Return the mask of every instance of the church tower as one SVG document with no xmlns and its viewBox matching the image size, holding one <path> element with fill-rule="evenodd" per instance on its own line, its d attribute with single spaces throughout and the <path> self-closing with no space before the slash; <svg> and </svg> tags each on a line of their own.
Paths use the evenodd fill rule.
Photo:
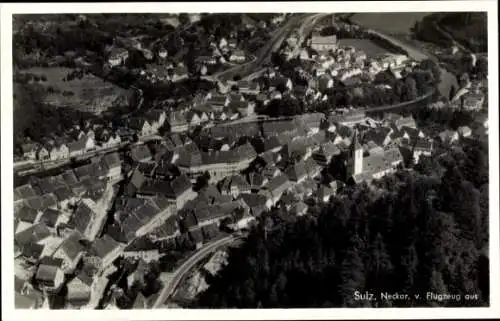
<svg viewBox="0 0 500 321">
<path fill-rule="evenodd" d="M 359 144 L 358 133 L 355 129 L 353 136 L 352 142 L 349 150 L 347 172 L 347 178 L 354 176 L 352 175 L 357 175 L 363 172 L 363 149 L 360 143 Z"/>
</svg>

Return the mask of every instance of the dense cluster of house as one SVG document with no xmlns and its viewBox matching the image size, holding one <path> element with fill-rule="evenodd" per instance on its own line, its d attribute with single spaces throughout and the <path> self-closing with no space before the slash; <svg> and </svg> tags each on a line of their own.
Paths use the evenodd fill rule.
<svg viewBox="0 0 500 321">
<path fill-rule="evenodd" d="M 351 112 L 340 115 L 305 114 L 290 118 L 249 123 L 223 123 L 203 130 L 192 140 L 184 133 L 168 133 L 161 140 L 148 144 L 134 143 L 125 157 L 131 165 L 125 172 L 122 164 L 124 157 L 115 152 L 94 158 L 87 164 L 51 177 L 41 178 L 30 177 L 29 183 L 15 188 L 16 260 L 24 264 L 20 278 L 32 292 L 41 297 L 40 292 L 57 293 L 63 284 L 68 285 L 67 305 L 72 307 L 96 305 L 105 288 L 113 261 L 119 257 L 135 258 L 147 262 L 157 259 L 182 239 L 189 239 L 197 248 L 217 237 L 221 228 L 232 230 L 247 229 L 258 216 L 276 206 L 285 206 L 293 215 L 305 215 L 308 209 L 307 200 L 313 198 L 321 202 L 327 202 L 342 184 L 373 180 L 393 171 L 408 157 L 418 160 L 421 155 L 430 155 L 434 142 L 418 130 L 412 118 L 388 114 L 383 121 L 376 121 L 359 112 Z M 331 163 L 342 159 L 346 159 L 348 178 L 325 185 L 320 178 L 322 170 Z M 115 183 L 125 179 L 124 193 L 117 198 Z M 195 191 L 195 187 L 204 176 L 205 185 Z"/>
<path fill-rule="evenodd" d="M 346 85 L 355 85 L 361 83 L 364 79 L 373 80 L 376 74 L 389 68 L 393 74 L 395 78 L 402 78 L 401 72 L 404 70 L 408 71 L 417 64 L 405 55 L 388 53 L 375 57 L 368 57 L 366 53 L 349 45 L 342 45 L 338 43 L 335 35 L 329 36 L 321 36 L 314 33 L 304 48 L 299 52 L 299 56 L 302 61 L 307 62 L 304 66 L 307 66 L 304 71 L 317 78 L 318 82 L 325 83 L 321 86 L 325 89 L 333 86 L 332 78 L 336 78 Z M 291 49 L 295 47 L 298 40 L 296 36 L 293 35 L 287 39 L 289 46 L 285 47 L 284 52 L 289 54 Z M 288 59 L 295 57 L 288 55 Z"/>
<path fill-rule="evenodd" d="M 104 288 L 111 263 L 119 252 L 120 244 L 107 236 L 99 237 L 108 219 L 108 213 L 113 203 L 116 192 L 114 185 L 122 178 L 122 162 L 118 153 L 110 153 L 103 156 L 95 158 L 88 164 L 77 167 L 73 170 L 69 169 L 57 175 L 43 178 L 30 177 L 29 182 L 14 189 L 15 244 L 16 280 L 26 291 L 16 293 L 16 299 L 21 300 L 23 307 L 52 306 L 49 300 L 50 294 L 57 293 L 66 282 L 68 288 L 67 299 L 68 306 L 83 306 L 96 307 Z M 36 298 L 28 303 L 27 298 Z M 83 268 L 78 266 L 84 261 Z"/>
</svg>

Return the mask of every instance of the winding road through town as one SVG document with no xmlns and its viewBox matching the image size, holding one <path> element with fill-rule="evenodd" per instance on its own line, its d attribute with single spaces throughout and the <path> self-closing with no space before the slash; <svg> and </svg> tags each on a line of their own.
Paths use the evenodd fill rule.
<svg viewBox="0 0 500 321">
<path fill-rule="evenodd" d="M 234 235 L 230 235 L 223 238 L 213 242 L 207 244 L 200 249 L 177 269 L 172 273 L 168 277 L 169 283 L 165 284 L 159 295 L 157 299 L 153 304 L 152 308 L 157 308 L 161 307 L 168 298 L 173 294 L 183 278 L 190 271 L 201 261 L 207 257 L 210 254 L 217 251 L 220 248 L 228 245 L 242 238 L 240 236 Z"/>
</svg>

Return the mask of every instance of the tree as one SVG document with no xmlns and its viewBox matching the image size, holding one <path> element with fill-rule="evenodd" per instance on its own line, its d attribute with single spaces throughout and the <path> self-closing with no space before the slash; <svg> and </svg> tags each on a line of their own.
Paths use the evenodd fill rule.
<svg viewBox="0 0 500 321">
<path fill-rule="evenodd" d="M 474 190 L 473 184 L 467 180 L 468 175 L 462 174 L 467 157 L 466 151 L 462 156 L 452 154 L 449 164 L 436 164 L 436 167 L 447 166 L 449 171 L 443 176 L 439 175 L 441 169 L 428 168 L 429 175 L 416 172 L 400 172 L 375 184 L 374 190 L 362 185 L 343 188 L 342 197 L 336 197 L 328 204 L 319 204 L 316 215 L 290 220 L 290 215 L 284 206 L 262 215 L 257 226 L 251 230 L 247 240 L 241 247 L 231 250 L 228 263 L 210 283 L 210 288 L 200 295 L 194 307 L 256 307 L 260 304 L 264 307 L 368 306 L 374 303 L 355 301 L 354 291 L 415 293 L 480 293 L 485 297 L 489 294 L 487 259 L 480 254 L 482 249 L 486 249 L 488 238 L 465 230 L 475 230 L 475 206 L 479 208 L 481 228 L 486 228 L 483 222 L 487 204 L 488 186 L 481 186 L 477 204 L 459 206 L 457 199 L 461 199 L 468 203 L 476 203 L 473 190 L 468 197 L 460 188 Z M 388 306 L 445 305 L 443 301 L 389 301 Z M 467 219 L 462 217 L 467 211 L 474 214 Z M 445 200 L 452 202 L 453 210 L 448 208 Z M 487 301 L 478 301 L 477 305 L 485 305 Z M 381 188 L 387 193 L 374 193 Z"/>
<path fill-rule="evenodd" d="M 190 23 L 190 19 L 188 14 L 186 13 L 180 13 L 178 17 L 179 21 L 181 25 L 186 25 Z"/>
<path fill-rule="evenodd" d="M 441 78 L 441 70 L 439 66 L 433 61 L 429 59 L 426 59 L 420 62 L 420 68 L 423 70 L 430 70 L 432 73 L 434 82 L 436 82 L 440 80 Z"/>
<path fill-rule="evenodd" d="M 436 270 L 433 270 L 431 275 L 429 291 L 430 292 L 436 295 L 449 293 L 448 292 L 447 287 L 443 279 L 442 273 Z M 430 300 L 429 305 L 434 306 L 441 306 L 446 305 L 446 301 L 440 302 L 435 299 L 434 300 Z"/>
<path fill-rule="evenodd" d="M 477 60 L 476 64 L 475 71 L 478 76 L 478 78 L 483 79 L 487 77 L 488 73 L 488 63 L 487 58 L 481 57 Z"/>
<path fill-rule="evenodd" d="M 410 101 L 416 99 L 418 94 L 416 82 L 413 77 L 407 76 L 405 79 L 404 84 L 404 88 L 403 93 L 404 101 Z"/>
<path fill-rule="evenodd" d="M 361 241 L 357 235 L 356 235 L 351 238 L 351 246 L 347 251 L 346 256 L 343 261 L 341 267 L 341 272 L 340 272 L 342 281 L 339 287 L 339 291 L 342 298 L 343 305 L 347 307 L 352 307 L 359 306 L 360 302 L 356 301 L 353 295 L 354 291 L 359 291 L 364 288 L 365 278 L 365 269 L 361 254 Z"/>
<path fill-rule="evenodd" d="M 408 247 L 406 249 L 402 256 L 401 261 L 402 273 L 399 275 L 403 276 L 400 279 L 403 285 L 403 289 L 407 292 L 413 291 L 417 272 L 418 264 L 418 257 L 416 249 L 413 243 Z"/>
<path fill-rule="evenodd" d="M 391 285 L 390 278 L 391 274 L 392 276 L 393 266 L 390 257 L 386 249 L 382 236 L 379 232 L 370 248 L 369 260 L 367 266 L 367 288 L 375 291 L 373 292 L 382 292 L 387 291 L 390 283 Z"/>
<path fill-rule="evenodd" d="M 454 85 L 452 85 L 451 87 L 450 85 L 450 90 L 449 94 L 448 99 L 451 101 L 455 95 L 457 90 L 456 89 Z"/>
</svg>

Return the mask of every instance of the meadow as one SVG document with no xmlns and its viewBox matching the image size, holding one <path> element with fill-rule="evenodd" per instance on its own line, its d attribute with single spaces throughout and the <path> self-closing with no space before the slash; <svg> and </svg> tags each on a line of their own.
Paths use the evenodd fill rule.
<svg viewBox="0 0 500 321">
<path fill-rule="evenodd" d="M 348 47 L 353 47 L 357 50 L 360 50 L 366 53 L 367 57 L 372 58 L 378 57 L 385 54 L 389 52 L 388 50 L 380 46 L 371 40 L 369 39 L 348 38 L 338 39 L 338 44 L 343 47 L 350 46 Z"/>
<path fill-rule="evenodd" d="M 350 19 L 354 22 L 363 26 L 381 31 L 393 35 L 406 35 L 411 33 L 411 29 L 417 21 L 419 21 L 424 17 L 430 14 L 429 12 L 375 12 L 373 13 L 355 13 Z"/>
<path fill-rule="evenodd" d="M 58 67 L 48 68 L 37 67 L 23 70 L 18 74 L 32 74 L 42 77 L 47 80 L 37 83 L 45 89 L 44 102 L 57 107 L 67 107 L 95 113 L 101 112 L 114 106 L 123 106 L 128 105 L 131 97 L 131 92 L 127 90 L 105 81 L 91 74 L 82 74 L 81 77 L 76 77 L 70 80 L 66 79 L 68 75 L 75 72 L 74 69 Z"/>
</svg>

